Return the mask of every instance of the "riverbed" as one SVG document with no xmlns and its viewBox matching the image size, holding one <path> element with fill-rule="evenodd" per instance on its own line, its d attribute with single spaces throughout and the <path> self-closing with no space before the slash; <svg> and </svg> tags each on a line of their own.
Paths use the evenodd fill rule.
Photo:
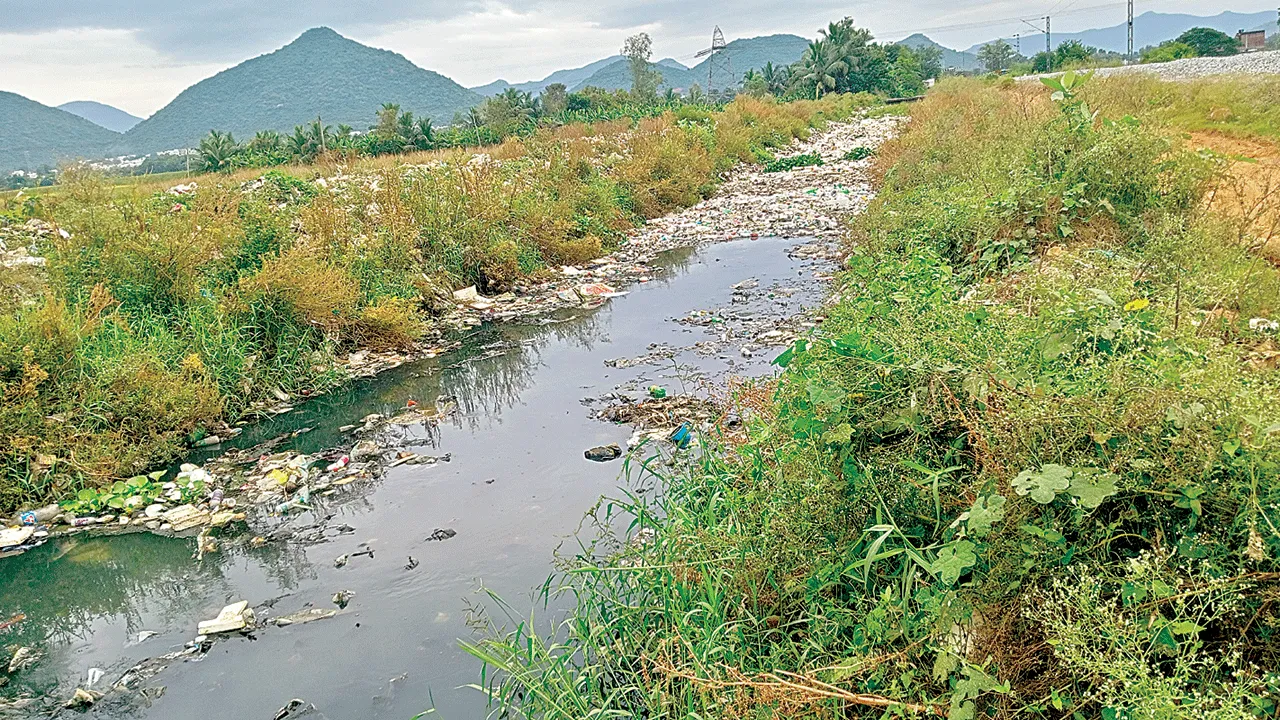
<svg viewBox="0 0 1280 720">
<path fill-rule="evenodd" d="M 471 637 L 467 617 L 482 585 L 527 611 L 534 589 L 550 575 L 556 547 L 572 539 L 587 509 L 626 483 L 623 461 L 597 463 L 584 459 L 584 449 L 616 442 L 625 448 L 633 429 L 594 417 L 607 404 L 644 398 L 653 384 L 673 395 L 704 395 L 727 376 L 769 375 L 783 335 L 804 330 L 804 310 L 821 304 L 833 266 L 819 254 L 790 252 L 805 242 L 763 237 L 666 252 L 656 259 L 662 273 L 599 308 L 568 310 L 526 322 L 485 325 L 466 336 L 459 350 L 401 367 L 302 405 L 287 415 L 251 428 L 237 441 L 242 447 L 308 427 L 278 449 L 312 452 L 353 442 L 341 429 L 374 412 L 390 416 L 410 402 L 430 405 L 445 397 L 458 409 L 437 423 L 406 429 L 399 445 L 449 461 L 394 467 L 376 482 L 336 496 L 290 521 L 303 525 L 325 515 L 331 532 L 320 538 L 276 540 L 257 547 L 233 541 L 197 560 L 195 540 L 142 534 L 105 538 L 63 537 L 0 564 L 0 619 L 26 615 L 0 635 L 0 644 L 29 646 L 43 656 L 0 691 L 5 699 L 26 698 L 29 704 L 8 712 L 29 718 L 56 715 L 78 686 L 106 692 L 87 715 L 108 718 L 269 718 L 296 697 L 317 710 L 289 717 L 408 718 L 433 708 L 440 717 L 479 718 L 486 714 L 484 696 L 466 685 L 480 681 L 480 663 L 459 649 L 458 639 Z M 330 598 L 341 590 L 352 594 L 345 608 L 327 620 L 219 637 L 208 652 L 182 656 L 126 691 L 108 691 L 126 670 L 147 659 L 180 651 L 225 604 L 242 600 L 266 615 L 280 616 L 309 608 L 337 609 Z M 788 317 L 787 333 L 767 328 Z"/>
</svg>

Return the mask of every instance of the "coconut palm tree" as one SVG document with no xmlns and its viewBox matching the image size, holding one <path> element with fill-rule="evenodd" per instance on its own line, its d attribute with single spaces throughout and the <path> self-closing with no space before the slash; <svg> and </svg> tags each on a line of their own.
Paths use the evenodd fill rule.
<svg viewBox="0 0 1280 720">
<path fill-rule="evenodd" d="M 840 78 L 849 72 L 849 61 L 840 48 L 829 40 L 821 39 L 810 43 L 799 64 L 799 75 L 795 79 L 797 83 L 806 85 L 812 83 L 814 87 L 815 99 L 820 98 L 824 90 L 836 90 Z"/>
<path fill-rule="evenodd" d="M 790 83 L 789 71 L 787 66 L 775 66 L 770 60 L 762 69 L 760 73 L 767 89 L 771 94 L 778 95 L 782 94 L 786 90 Z"/>
<path fill-rule="evenodd" d="M 220 132 L 212 129 L 209 134 L 201 140 L 198 150 L 205 171 L 228 171 L 234 168 L 237 155 L 241 149 L 230 132 Z"/>
</svg>

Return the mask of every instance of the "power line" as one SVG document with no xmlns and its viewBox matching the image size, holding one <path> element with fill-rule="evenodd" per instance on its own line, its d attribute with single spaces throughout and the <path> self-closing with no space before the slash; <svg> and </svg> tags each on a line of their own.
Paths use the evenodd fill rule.
<svg viewBox="0 0 1280 720">
<path fill-rule="evenodd" d="M 1029 19 L 1043 20 L 1044 16 L 1036 16 L 1029 18 L 1025 16 L 1019 16 L 973 22 L 903 30 L 887 31 L 876 34 L 879 38 L 905 36 L 917 33 L 942 32 L 946 31 L 983 28 L 1025 22 Z M 1073 15 L 1097 10 L 1112 9 L 1126 6 L 1129 0 L 1120 0 L 1113 2 L 1071 9 L 1064 12 L 1052 13 L 1053 16 Z M 1135 3 L 1150 2 L 1154 0 L 1135 0 Z M 1039 27 L 1037 31 L 1043 32 Z"/>
</svg>

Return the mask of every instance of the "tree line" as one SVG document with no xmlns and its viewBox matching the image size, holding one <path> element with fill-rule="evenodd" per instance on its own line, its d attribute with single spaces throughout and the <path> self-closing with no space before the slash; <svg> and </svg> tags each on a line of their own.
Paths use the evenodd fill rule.
<svg viewBox="0 0 1280 720">
<path fill-rule="evenodd" d="M 589 87 L 571 93 L 563 83 L 550 84 L 537 95 L 511 87 L 464 112 L 456 114 L 448 126 L 438 129 L 429 118 L 417 116 L 395 104 L 383 104 L 369 129 L 360 132 L 348 125 L 329 126 L 320 119 L 296 127 L 291 134 L 264 129 L 246 142 L 238 142 L 230 132 L 213 130 L 199 143 L 198 154 L 202 171 L 228 171 L 240 168 L 311 162 L 323 155 L 371 157 L 396 153 L 488 145 L 547 126 L 653 116 L 687 106 L 717 106 L 729 101 L 739 92 L 785 99 L 818 98 L 827 93 L 872 93 L 884 96 L 914 96 L 923 92 L 928 81 L 942 75 L 941 50 L 875 43 L 872 34 L 847 17 L 824 28 L 796 63 L 748 70 L 737 83 L 712 94 L 695 83 L 687 88 L 662 88 L 663 75 L 651 61 L 652 40 L 646 32 L 627 38 L 621 52 L 628 62 L 633 86 L 627 91 Z"/>
<path fill-rule="evenodd" d="M 1074 39 L 1060 44 L 1052 52 L 1042 51 L 1029 57 L 1021 55 L 1002 38 L 982 46 L 977 53 L 978 64 L 988 72 L 1007 72 L 1015 75 L 1052 72 L 1087 67 L 1122 64 L 1126 59 L 1123 54 L 1088 46 Z M 1198 27 L 1189 29 L 1175 39 L 1141 49 L 1137 58 L 1141 63 L 1164 62 L 1185 58 L 1229 56 L 1243 51 L 1238 41 L 1225 33 L 1211 28 Z M 1268 40 L 1268 48 L 1275 49 L 1278 35 Z"/>
</svg>

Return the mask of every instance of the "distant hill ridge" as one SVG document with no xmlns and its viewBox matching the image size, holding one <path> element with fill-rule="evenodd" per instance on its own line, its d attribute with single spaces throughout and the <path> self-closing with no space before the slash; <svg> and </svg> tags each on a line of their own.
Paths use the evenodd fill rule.
<svg viewBox="0 0 1280 720">
<path fill-rule="evenodd" d="M 0 91 L 0 170 L 6 173 L 18 169 L 34 169 L 47 165 L 54 165 L 60 161 L 86 157 L 103 157 L 123 139 L 121 135 L 106 129 L 70 112 L 47 106 L 14 93 Z"/>
<path fill-rule="evenodd" d="M 973 70 L 979 66 L 976 55 L 966 52 L 961 52 L 944 46 L 934 41 L 921 33 L 917 33 L 895 43 L 915 49 L 930 47 L 941 50 L 941 62 L 944 69 L 952 69 L 964 71 Z"/>
<path fill-rule="evenodd" d="M 284 48 L 246 61 L 191 86 L 150 117 L 134 126 L 125 136 L 126 146 L 139 154 L 195 145 L 211 129 L 227 130 L 242 139 L 260 130 L 291 131 L 295 126 L 321 118 L 326 125 L 346 124 L 362 129 L 374 123 L 377 108 L 388 102 L 441 123 L 449 121 L 455 113 L 478 104 L 483 98 L 442 75 L 420 68 L 398 53 L 367 47 L 324 27 L 308 30 Z"/>
<path fill-rule="evenodd" d="M 117 133 L 124 133 L 143 119 L 109 105 L 93 101 L 73 101 L 57 106 L 57 108 L 81 117 L 102 127 Z"/>
<path fill-rule="evenodd" d="M 513 84 L 500 79 L 486 85 L 470 88 L 479 95 L 487 97 L 499 94 L 509 88 L 513 88 L 536 95 L 540 93 L 549 85 L 557 83 L 565 84 L 566 88 L 571 88 L 598 70 L 619 60 L 620 56 L 615 55 L 602 59 L 581 67 L 556 71 L 541 80 L 523 82 Z"/>
<path fill-rule="evenodd" d="M 717 77 L 713 79 L 717 87 L 740 81 L 747 70 L 759 69 L 769 62 L 779 65 L 788 65 L 800 59 L 810 41 L 788 33 L 751 38 L 737 39 L 727 44 L 724 52 L 732 66 L 734 77 Z M 663 77 L 661 89 L 673 88 L 686 90 L 696 83 L 705 89 L 709 81 L 710 58 L 706 59 L 691 68 L 687 68 L 674 59 L 668 58 L 654 64 Z M 586 87 L 598 87 L 608 90 L 629 89 L 631 85 L 630 67 L 625 59 L 619 58 L 598 70 L 569 89 L 576 92 Z"/>
</svg>

